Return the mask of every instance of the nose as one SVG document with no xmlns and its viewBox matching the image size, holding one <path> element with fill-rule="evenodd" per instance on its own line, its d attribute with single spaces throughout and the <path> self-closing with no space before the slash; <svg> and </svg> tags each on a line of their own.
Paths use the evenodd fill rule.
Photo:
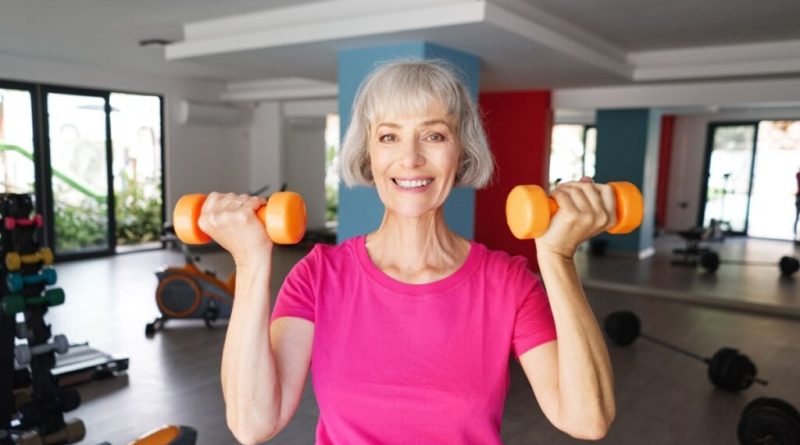
<svg viewBox="0 0 800 445">
<path fill-rule="evenodd" d="M 411 142 L 404 144 L 401 156 L 401 163 L 404 168 L 418 168 L 425 164 L 425 159 L 422 150 L 422 143 L 416 140 L 412 140 Z"/>
</svg>

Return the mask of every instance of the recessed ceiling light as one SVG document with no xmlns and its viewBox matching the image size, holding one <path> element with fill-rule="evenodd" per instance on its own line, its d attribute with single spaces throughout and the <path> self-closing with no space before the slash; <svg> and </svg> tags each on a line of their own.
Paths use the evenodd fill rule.
<svg viewBox="0 0 800 445">
<path fill-rule="evenodd" d="M 149 39 L 144 39 L 139 41 L 139 47 L 163 47 L 173 42 L 174 41 L 164 39 L 156 38 Z"/>
</svg>

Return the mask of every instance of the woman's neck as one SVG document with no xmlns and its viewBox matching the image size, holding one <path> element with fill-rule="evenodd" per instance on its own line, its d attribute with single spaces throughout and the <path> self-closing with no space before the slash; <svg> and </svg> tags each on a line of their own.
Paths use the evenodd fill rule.
<svg viewBox="0 0 800 445">
<path fill-rule="evenodd" d="M 448 276 L 462 265 L 468 256 L 470 245 L 469 241 L 452 232 L 446 225 L 442 208 L 417 218 L 408 218 L 389 212 L 385 213 L 380 228 L 367 236 L 366 245 L 370 257 L 375 265 L 385 273 L 401 281 L 417 284 L 434 281 Z"/>
</svg>

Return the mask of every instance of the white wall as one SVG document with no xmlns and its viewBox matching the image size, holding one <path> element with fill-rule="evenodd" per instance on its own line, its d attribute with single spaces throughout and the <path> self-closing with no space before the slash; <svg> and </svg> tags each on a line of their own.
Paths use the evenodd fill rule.
<svg viewBox="0 0 800 445">
<path fill-rule="evenodd" d="M 162 95 L 164 99 L 165 113 L 164 127 L 167 210 L 167 218 L 171 220 L 171 210 L 180 196 L 189 193 L 205 193 L 216 190 L 242 192 L 247 191 L 249 183 L 248 123 L 234 127 L 219 127 L 179 123 L 175 112 L 177 104 L 182 100 L 189 99 L 205 102 L 219 102 L 219 97 L 224 85 L 220 83 L 154 76 L 94 67 L 66 62 L 27 58 L 0 54 L 0 79 L 39 83 Z"/>
<path fill-rule="evenodd" d="M 326 203 L 325 194 L 325 131 L 326 118 L 322 117 L 287 117 L 285 127 L 285 176 L 290 188 L 303 196 L 306 204 L 308 229 L 319 229 L 324 228 Z"/>
<path fill-rule="evenodd" d="M 254 105 L 249 133 L 249 190 L 254 191 L 264 186 L 269 185 L 268 193 L 278 191 L 285 180 L 283 173 L 283 118 L 282 105 L 278 102 L 262 102 Z"/>
</svg>

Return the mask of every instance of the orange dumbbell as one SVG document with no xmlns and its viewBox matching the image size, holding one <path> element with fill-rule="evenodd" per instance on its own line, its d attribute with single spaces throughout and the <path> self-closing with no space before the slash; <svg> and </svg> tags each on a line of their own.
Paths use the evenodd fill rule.
<svg viewBox="0 0 800 445">
<path fill-rule="evenodd" d="M 303 238 L 306 228 L 306 210 L 304 202 L 301 196 L 294 192 L 277 192 L 270 196 L 266 205 L 256 210 L 256 215 L 265 225 L 269 239 L 278 244 L 296 244 Z M 176 205 L 173 215 L 173 224 L 177 237 L 182 241 L 188 244 L 204 244 L 210 242 L 211 238 L 198 227 L 198 220 L 207 195 L 197 194 L 190 194 L 180 198 Z"/>
<path fill-rule="evenodd" d="M 508 225 L 515 237 L 519 239 L 531 239 L 539 237 L 546 232 L 550 224 L 550 218 L 559 210 L 556 200 L 548 196 L 540 186 L 534 185 L 520 185 L 513 188 L 507 197 L 506 208 L 506 216 Z M 617 224 L 607 231 L 613 234 L 622 234 L 629 233 L 639 227 L 643 218 L 643 201 L 641 193 L 635 185 L 629 182 L 611 182 L 607 184 L 614 190 L 616 201 Z"/>
</svg>

